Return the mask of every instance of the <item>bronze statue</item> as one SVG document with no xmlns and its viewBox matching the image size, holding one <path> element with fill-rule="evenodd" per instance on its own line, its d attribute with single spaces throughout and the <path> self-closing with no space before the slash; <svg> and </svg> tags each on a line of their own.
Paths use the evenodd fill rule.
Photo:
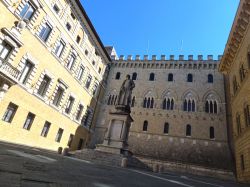
<svg viewBox="0 0 250 187">
<path fill-rule="evenodd" d="M 126 78 L 122 84 L 119 94 L 118 99 L 118 105 L 130 106 L 131 102 L 131 99 L 132 91 L 135 86 L 134 81 L 130 79 L 130 75 L 127 75 Z"/>
</svg>

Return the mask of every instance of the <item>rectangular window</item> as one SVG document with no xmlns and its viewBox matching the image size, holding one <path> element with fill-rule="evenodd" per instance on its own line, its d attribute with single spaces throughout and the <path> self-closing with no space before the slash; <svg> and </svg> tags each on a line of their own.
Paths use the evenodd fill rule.
<svg viewBox="0 0 250 187">
<path fill-rule="evenodd" d="M 83 111 L 83 105 L 80 104 L 79 107 L 76 117 L 76 120 L 79 121 Z"/>
<path fill-rule="evenodd" d="M 74 100 L 76 100 L 71 96 L 70 96 L 66 107 L 65 110 L 66 113 L 69 114 L 71 112 L 73 104 L 74 104 Z"/>
<path fill-rule="evenodd" d="M 2 120 L 6 122 L 11 123 L 11 121 L 12 121 L 17 110 L 18 106 L 13 103 L 10 103 L 7 108 L 3 116 Z"/>
<path fill-rule="evenodd" d="M 52 30 L 52 26 L 50 24 L 46 23 L 45 24 L 41 30 L 40 34 L 39 32 L 39 36 L 45 43 L 49 37 L 50 34 Z"/>
<path fill-rule="evenodd" d="M 89 75 L 86 81 L 85 86 L 87 89 L 89 88 L 92 80 L 92 77 Z"/>
<path fill-rule="evenodd" d="M 97 90 L 98 86 L 97 84 L 94 84 L 92 92 L 93 95 L 95 95 Z"/>
<path fill-rule="evenodd" d="M 55 4 L 53 7 L 53 9 L 56 13 L 57 14 L 58 14 L 60 10 L 58 6 Z"/>
<path fill-rule="evenodd" d="M 77 78 L 79 80 L 81 80 L 84 72 L 84 67 L 81 66 L 78 73 Z"/>
<path fill-rule="evenodd" d="M 13 49 L 13 47 L 4 41 L 0 44 L 0 63 L 4 62 L 8 57 Z"/>
<path fill-rule="evenodd" d="M 66 25 L 67 30 L 70 31 L 71 30 L 71 26 L 68 22 Z"/>
<path fill-rule="evenodd" d="M 24 124 L 23 127 L 24 129 L 29 130 L 30 130 L 32 124 L 34 120 L 35 116 L 33 113 L 29 112 L 26 119 Z"/>
<path fill-rule="evenodd" d="M 64 130 L 61 128 L 59 128 L 59 129 L 56 136 L 55 141 L 59 143 L 61 141 L 62 135 Z"/>
<path fill-rule="evenodd" d="M 41 135 L 41 136 L 46 137 L 47 137 L 51 124 L 50 122 L 46 121 L 42 130 Z"/>
<path fill-rule="evenodd" d="M 68 69 L 72 70 L 74 63 L 76 59 L 76 56 L 73 54 L 72 54 L 68 62 L 67 67 Z"/>
<path fill-rule="evenodd" d="M 91 122 L 92 114 L 93 113 L 89 110 L 87 110 L 85 114 L 85 116 L 83 116 L 81 123 L 81 124 L 85 126 L 89 126 Z"/>
<path fill-rule="evenodd" d="M 20 17 L 22 17 L 25 21 L 25 19 L 27 20 L 31 20 L 31 19 L 34 14 L 35 10 L 34 6 L 31 6 L 33 5 L 29 2 L 28 1 L 20 13 Z"/>
<path fill-rule="evenodd" d="M 58 89 L 56 93 L 53 101 L 53 105 L 57 106 L 58 107 L 62 98 L 64 91 L 65 90 L 60 87 L 58 87 Z"/>
<path fill-rule="evenodd" d="M 73 141 L 74 135 L 72 134 L 71 133 L 69 137 L 68 144 L 66 144 L 70 147 Z"/>
<path fill-rule="evenodd" d="M 66 44 L 65 43 L 64 41 L 60 40 L 60 41 L 57 47 L 56 48 L 55 53 L 57 57 L 61 57 L 62 54 Z"/>
<path fill-rule="evenodd" d="M 47 76 L 45 75 L 42 82 L 41 83 L 37 93 L 41 96 L 44 97 L 48 89 L 49 85 L 51 81 L 51 79 Z"/>
<path fill-rule="evenodd" d="M 25 65 L 21 73 L 21 75 L 19 79 L 19 80 L 22 84 L 26 84 L 29 77 L 34 66 L 32 63 L 27 60 L 26 59 Z"/>
</svg>

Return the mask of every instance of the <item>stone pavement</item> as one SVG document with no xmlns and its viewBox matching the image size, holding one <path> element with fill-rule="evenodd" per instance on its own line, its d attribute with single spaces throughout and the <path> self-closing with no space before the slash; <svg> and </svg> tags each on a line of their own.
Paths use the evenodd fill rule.
<svg viewBox="0 0 250 187">
<path fill-rule="evenodd" d="M 240 184 L 230 181 L 226 181 L 209 178 L 185 175 L 177 173 L 172 173 L 156 174 L 149 172 L 138 170 L 107 166 L 93 163 L 75 158 L 66 157 L 42 150 L 10 145 L 11 144 L 0 143 L 0 187 L 79 187 L 128 187 L 157 187 L 166 186 L 171 187 L 177 186 L 181 187 L 184 186 L 191 187 L 195 186 L 210 187 L 223 187 L 221 186 L 230 187 L 243 187 L 249 185 Z"/>
</svg>

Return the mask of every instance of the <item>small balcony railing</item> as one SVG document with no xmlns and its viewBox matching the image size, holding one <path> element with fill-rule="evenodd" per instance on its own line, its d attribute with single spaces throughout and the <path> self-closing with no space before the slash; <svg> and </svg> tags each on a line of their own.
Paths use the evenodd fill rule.
<svg viewBox="0 0 250 187">
<path fill-rule="evenodd" d="M 20 74 L 20 71 L 9 63 L 4 63 L 0 65 L 0 73 L 1 73 L 5 76 L 6 76 L 16 82 L 17 82 L 18 79 Z"/>
</svg>

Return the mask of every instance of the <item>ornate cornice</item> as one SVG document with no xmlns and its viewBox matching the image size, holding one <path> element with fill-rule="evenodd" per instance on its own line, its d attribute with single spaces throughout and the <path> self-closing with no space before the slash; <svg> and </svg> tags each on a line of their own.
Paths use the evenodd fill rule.
<svg viewBox="0 0 250 187">
<path fill-rule="evenodd" d="M 228 72 L 230 68 L 233 63 L 239 49 L 246 34 L 247 29 L 249 24 L 250 14 L 250 0 L 241 0 L 235 17 L 234 20 L 229 36 L 224 52 L 219 68 L 219 71 L 224 72 Z"/>
</svg>

